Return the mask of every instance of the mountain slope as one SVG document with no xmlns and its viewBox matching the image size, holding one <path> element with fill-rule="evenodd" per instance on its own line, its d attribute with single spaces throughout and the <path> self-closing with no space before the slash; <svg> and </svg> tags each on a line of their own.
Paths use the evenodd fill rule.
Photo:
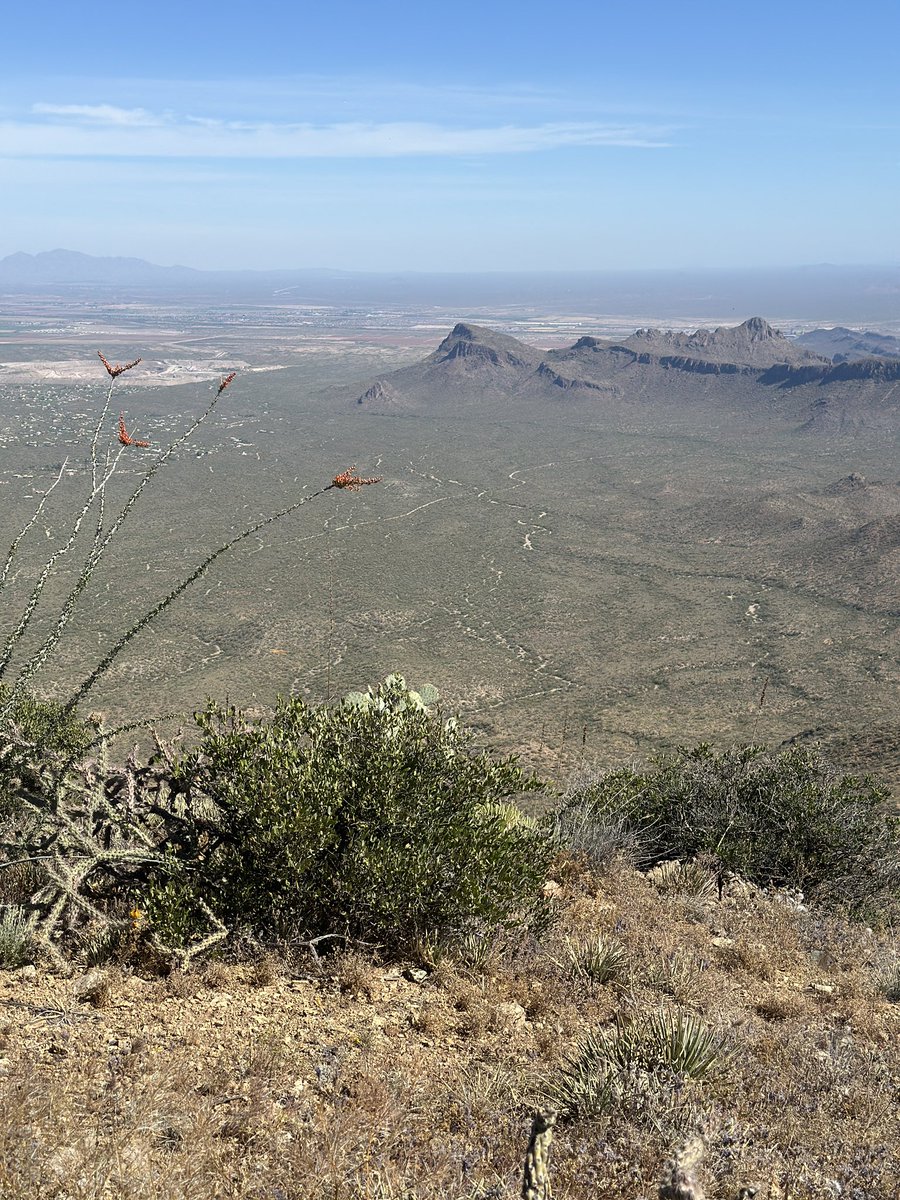
<svg viewBox="0 0 900 1200">
<path fill-rule="evenodd" d="M 823 361 L 820 356 L 788 339 L 760 317 L 753 317 L 735 327 L 720 326 L 712 330 L 700 329 L 691 334 L 655 329 L 641 329 L 621 344 L 641 356 L 650 356 L 666 365 L 697 369 L 703 363 L 760 369 L 779 363 L 798 365 Z"/>
</svg>

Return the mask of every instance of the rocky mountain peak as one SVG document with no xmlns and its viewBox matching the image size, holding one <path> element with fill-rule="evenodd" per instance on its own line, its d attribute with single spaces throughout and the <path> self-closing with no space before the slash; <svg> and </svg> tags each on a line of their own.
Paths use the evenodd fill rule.
<svg viewBox="0 0 900 1200">
<path fill-rule="evenodd" d="M 457 360 L 467 360 L 473 363 L 481 362 L 494 365 L 519 368 L 536 365 L 540 358 L 539 352 L 514 338 L 482 326 L 461 322 L 456 324 L 449 334 L 440 344 L 436 352 L 429 359 L 436 363 Z"/>
<path fill-rule="evenodd" d="M 760 316 L 750 318 L 737 326 L 720 326 L 713 329 L 701 328 L 692 333 L 651 328 L 640 329 L 623 343 L 625 347 L 644 355 L 652 355 L 670 366 L 676 365 L 684 369 L 694 369 L 705 363 L 764 370 L 778 363 L 821 363 L 825 360 L 792 342 Z"/>
<path fill-rule="evenodd" d="M 735 329 L 737 334 L 744 333 L 750 341 L 760 341 L 775 338 L 783 338 L 782 334 L 774 329 L 763 317 L 751 317 Z"/>
</svg>

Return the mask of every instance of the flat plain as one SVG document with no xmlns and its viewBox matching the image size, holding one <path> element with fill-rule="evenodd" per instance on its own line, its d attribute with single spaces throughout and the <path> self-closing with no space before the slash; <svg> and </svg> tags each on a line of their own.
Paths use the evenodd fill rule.
<svg viewBox="0 0 900 1200">
<path fill-rule="evenodd" d="M 435 683 L 448 710 L 462 713 L 484 743 L 519 752 L 532 765 L 564 775 L 577 767 L 638 760 L 676 743 L 817 740 L 838 763 L 900 785 L 898 694 L 898 438 L 890 423 L 809 427 L 800 393 L 750 390 L 745 378 L 660 371 L 629 390 L 504 391 L 470 374 L 464 405 L 432 388 L 425 403 L 375 409 L 357 402 L 371 384 L 430 355 L 456 322 L 446 313 L 148 304 L 42 302 L 0 313 L 0 531 L 9 543 L 68 455 L 67 474 L 25 547 L 2 617 L 5 630 L 84 494 L 87 446 L 108 382 L 96 355 L 145 362 L 117 382 L 107 434 L 114 441 L 117 412 L 153 447 L 124 457 L 107 505 L 113 514 L 154 455 L 204 408 L 224 372 L 239 370 L 213 416 L 155 478 L 110 549 L 74 622 L 38 681 L 49 694 L 65 695 L 116 636 L 218 545 L 262 516 L 320 489 L 349 464 L 384 481 L 357 493 L 330 490 L 223 558 L 128 648 L 88 701 L 119 719 L 190 712 L 210 697 L 262 708 L 283 692 L 331 700 L 398 670 L 414 684 Z M 586 335 L 624 333 L 629 321 L 500 311 L 477 319 L 542 350 L 559 349 Z M 67 577 L 62 571 L 51 586 L 60 596 Z"/>
</svg>

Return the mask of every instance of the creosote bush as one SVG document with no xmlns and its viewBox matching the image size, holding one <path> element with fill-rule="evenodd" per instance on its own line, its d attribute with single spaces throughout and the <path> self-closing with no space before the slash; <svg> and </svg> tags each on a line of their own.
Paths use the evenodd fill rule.
<svg viewBox="0 0 900 1200">
<path fill-rule="evenodd" d="M 544 918 L 541 890 L 554 848 L 550 832 L 531 822 L 511 822 L 503 805 L 511 796 L 543 786 L 523 773 L 514 759 L 473 752 L 457 723 L 429 710 L 398 676 L 392 676 L 361 704 L 356 697 L 335 707 L 308 705 L 298 698 L 282 699 L 270 717 L 254 720 L 212 704 L 198 718 L 201 742 L 173 766 L 173 785 L 191 812 L 202 808 L 210 815 L 185 827 L 172 874 L 147 896 L 148 920 L 175 941 L 192 925 L 192 909 L 200 897 L 230 928 L 242 928 L 262 939 L 343 935 L 397 952 L 436 942 L 451 943 L 480 928 L 520 929 Z"/>
<path fill-rule="evenodd" d="M 720 753 L 704 745 L 658 757 L 647 770 L 629 768 L 603 773 L 586 782 L 568 804 L 613 824 L 624 820 L 642 846 L 642 865 L 651 866 L 673 858 L 691 860 L 700 855 L 712 855 L 721 866 L 763 886 L 801 888 L 809 899 L 862 914 L 900 902 L 900 820 L 887 809 L 887 793 L 871 779 L 837 773 L 814 751 L 794 748 L 773 754 L 761 746 L 734 746 Z"/>
</svg>

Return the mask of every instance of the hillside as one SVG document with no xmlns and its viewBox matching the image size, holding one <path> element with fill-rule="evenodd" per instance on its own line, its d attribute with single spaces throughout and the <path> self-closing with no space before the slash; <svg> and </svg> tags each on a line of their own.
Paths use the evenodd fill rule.
<svg viewBox="0 0 900 1200">
<path fill-rule="evenodd" d="M 68 631 L 71 649 L 48 667 L 44 678 L 60 692 L 78 682 L 78 655 L 93 656 L 225 537 L 237 495 L 247 524 L 305 488 L 316 490 L 351 463 L 384 483 L 357 496 L 333 491 L 269 536 L 247 544 L 170 610 L 98 686 L 96 704 L 124 723 L 148 711 L 193 711 L 200 693 L 257 705 L 294 692 L 313 698 L 356 689 L 395 668 L 437 686 L 490 744 L 516 750 L 539 769 L 562 774 L 581 762 L 609 765 L 701 739 L 721 744 L 755 735 L 773 745 L 812 734 L 842 764 L 877 773 L 900 795 L 900 725 L 886 700 L 897 688 L 896 395 L 889 380 L 765 384 L 771 367 L 717 373 L 639 362 L 623 340 L 579 337 L 552 353 L 465 321 L 393 356 L 348 354 L 343 337 L 316 361 L 307 351 L 285 370 L 266 370 L 297 332 L 210 336 L 208 322 L 194 330 L 208 373 L 247 362 L 191 453 L 175 455 L 85 606 Z M 0 521 L 10 544 L 29 515 L 28 493 L 46 487 L 65 458 L 82 463 L 102 394 L 97 388 L 51 383 L 0 387 L 8 444 L 2 462 Z M 205 386 L 148 387 L 137 376 L 116 403 L 137 435 L 165 446 L 204 405 Z M 155 357 L 142 332 L 124 327 L 106 349 L 122 360 Z M 54 492 L 47 527 L 59 536 L 61 515 L 80 493 L 77 475 Z M 119 503 L 145 456 L 128 454 L 109 504 Z M 26 573 L 8 580 L 9 612 L 27 601 Z M 92 331 L 81 351 L 87 372 L 101 370 Z M 24 550 L 39 560 L 47 537 L 34 537 Z M 784 344 L 761 326 L 762 349 Z M 402 371 L 379 370 L 378 362 L 413 363 Z M 744 356 L 761 350 L 750 329 Z M 356 403 L 378 378 L 374 401 Z M 797 370 L 833 371 L 824 361 Z"/>
<path fill-rule="evenodd" d="M 562 863 L 552 887 L 559 924 L 540 945 L 523 945 L 512 959 L 445 960 L 425 970 L 414 964 L 381 964 L 355 952 L 315 961 L 306 953 L 248 964 L 213 961 L 201 969 L 154 979 L 114 969 L 67 979 L 28 967 L 0 972 L 0 999 L 6 1012 L 0 1068 L 0 1188 L 6 1200 L 138 1199 L 152 1178 L 154 1200 L 249 1200 L 260 1197 L 465 1197 L 518 1195 L 531 1117 L 588 1031 L 615 1028 L 615 1018 L 638 1023 L 663 1009 L 690 1014 L 723 1038 L 734 1055 L 725 1071 L 698 1082 L 646 1077 L 622 1109 L 607 1117 L 564 1119 L 557 1128 L 549 1167 L 554 1194 L 574 1200 L 631 1200 L 655 1195 L 666 1158 L 693 1127 L 698 1106 L 706 1113 L 706 1150 L 696 1174 L 708 1200 L 856 1197 L 860 1200 L 891 1200 L 900 1185 L 900 1006 L 881 990 L 893 953 L 884 938 L 807 910 L 792 897 L 736 887 L 720 900 L 697 883 L 666 883 L 622 865 L 597 874 Z M 621 944 L 627 958 L 605 982 L 596 982 L 571 958 L 571 948 L 596 943 L 598 937 Z"/>
<path fill-rule="evenodd" d="M 799 365 L 820 362 L 819 356 L 789 340 L 762 318 L 754 317 L 735 327 L 718 327 L 712 330 L 702 329 L 690 334 L 656 329 L 642 329 L 621 343 L 624 348 L 635 351 L 642 362 L 654 361 L 688 370 L 702 370 L 705 364 L 748 369 L 762 369 L 781 363 Z"/>
</svg>

